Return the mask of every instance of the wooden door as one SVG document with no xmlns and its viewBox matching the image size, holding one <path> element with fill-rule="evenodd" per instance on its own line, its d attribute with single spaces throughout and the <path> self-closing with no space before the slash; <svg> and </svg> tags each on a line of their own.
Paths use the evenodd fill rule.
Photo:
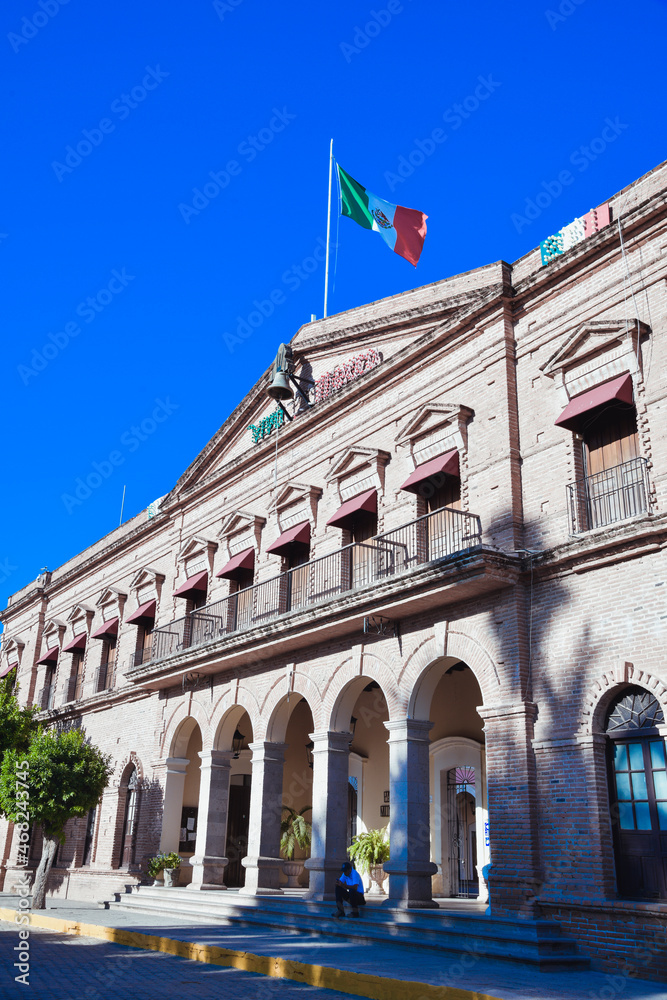
<svg viewBox="0 0 667 1000">
<path fill-rule="evenodd" d="M 429 512 L 431 515 L 428 519 L 428 558 L 434 560 L 461 550 L 462 545 L 462 537 L 463 519 L 449 512 L 461 509 L 461 501 L 460 480 L 455 477 L 447 476 L 444 484 L 437 488 L 427 502 Z"/>
<path fill-rule="evenodd" d="M 584 430 L 583 448 L 589 528 L 599 527 L 641 513 L 645 508 L 644 483 L 639 463 L 635 461 L 639 456 L 636 415 L 634 407 L 625 409 L 612 408 L 599 413 Z"/>
</svg>

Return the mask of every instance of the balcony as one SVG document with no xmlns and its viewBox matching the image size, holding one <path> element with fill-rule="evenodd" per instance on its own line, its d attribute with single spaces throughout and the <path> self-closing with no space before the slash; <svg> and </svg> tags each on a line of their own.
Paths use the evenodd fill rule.
<svg viewBox="0 0 667 1000">
<path fill-rule="evenodd" d="M 647 460 L 642 458 L 635 458 L 625 463 L 587 477 L 567 486 L 570 533 L 577 534 L 606 526 L 647 513 L 648 509 L 649 486 Z"/>
<path fill-rule="evenodd" d="M 153 631 L 151 661 L 158 661 L 174 653 L 267 624 L 288 613 L 324 605 L 343 595 L 407 574 L 429 563 L 468 553 L 481 546 L 481 523 L 478 516 L 450 508 L 444 508 L 362 543 L 349 545 L 201 608 Z"/>
<path fill-rule="evenodd" d="M 52 685 L 46 685 L 41 690 L 38 698 L 37 703 L 42 710 L 49 710 L 53 708 L 54 697 L 55 693 L 55 687 Z"/>
<path fill-rule="evenodd" d="M 63 689 L 62 703 L 67 704 L 75 701 L 79 701 L 82 697 L 83 679 L 82 674 L 78 673 L 66 680 Z"/>
<path fill-rule="evenodd" d="M 114 685 L 115 675 L 115 664 L 111 661 L 100 665 L 97 671 L 94 690 L 98 693 L 111 689 Z"/>
<path fill-rule="evenodd" d="M 152 657 L 151 646 L 145 646 L 144 648 L 136 650 L 130 657 L 127 663 L 127 669 L 133 669 L 151 661 Z"/>
</svg>

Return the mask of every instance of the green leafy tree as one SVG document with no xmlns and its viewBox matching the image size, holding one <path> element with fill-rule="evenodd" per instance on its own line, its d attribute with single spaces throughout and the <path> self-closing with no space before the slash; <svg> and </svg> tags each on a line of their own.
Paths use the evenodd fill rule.
<svg viewBox="0 0 667 1000">
<path fill-rule="evenodd" d="M 297 844 L 302 850 L 307 851 L 311 846 L 312 826 L 304 817 L 305 813 L 311 810 L 311 806 L 306 806 L 298 812 L 287 806 L 283 806 L 283 813 L 286 813 L 281 821 L 280 834 L 281 832 L 280 848 L 286 860 L 292 861 Z"/>
<path fill-rule="evenodd" d="M 110 779 L 112 771 L 110 757 L 88 742 L 82 730 L 70 730 L 66 732 L 39 731 L 32 736 L 27 751 L 6 750 L 0 769 L 0 810 L 6 818 L 26 831 L 32 823 L 41 825 L 43 833 L 43 848 L 33 887 L 33 909 L 45 908 L 46 885 L 58 844 L 64 842 L 64 827 L 71 818 L 85 815 L 99 800 Z"/>
<path fill-rule="evenodd" d="M 29 746 L 31 736 L 37 731 L 38 727 L 35 717 L 39 710 L 37 707 L 20 707 L 16 696 L 18 691 L 14 686 L 14 671 L 12 671 L 0 681 L 0 764 L 8 750 L 14 749 L 23 753 Z"/>
</svg>

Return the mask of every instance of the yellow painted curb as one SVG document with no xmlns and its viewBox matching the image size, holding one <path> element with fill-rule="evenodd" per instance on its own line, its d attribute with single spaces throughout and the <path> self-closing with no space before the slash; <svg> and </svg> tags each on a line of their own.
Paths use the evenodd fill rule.
<svg viewBox="0 0 667 1000">
<path fill-rule="evenodd" d="M 69 934 L 95 938 L 130 947 L 147 949 L 205 963 L 235 968 L 240 970 L 293 981 L 377 1000 L 416 1000 L 499 1000 L 487 994 L 451 987 L 384 977 L 304 963 L 282 958 L 258 955 L 227 948 L 147 934 L 121 928 L 82 923 L 23 910 L 29 913 L 30 925 Z M 18 910 L 0 907 L 0 920 L 13 922 Z"/>
</svg>

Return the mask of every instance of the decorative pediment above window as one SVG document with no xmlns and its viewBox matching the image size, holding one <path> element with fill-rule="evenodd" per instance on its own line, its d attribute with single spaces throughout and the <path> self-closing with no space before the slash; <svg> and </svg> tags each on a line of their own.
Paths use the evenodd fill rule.
<svg viewBox="0 0 667 1000">
<path fill-rule="evenodd" d="M 251 548 L 258 552 L 260 547 L 261 531 L 266 522 L 265 518 L 244 510 L 236 510 L 229 513 L 224 519 L 218 535 L 227 551 L 230 558 L 242 551 Z"/>
<path fill-rule="evenodd" d="M 177 563 L 187 579 L 197 573 L 204 572 L 212 573 L 214 556 L 217 549 L 218 543 L 202 536 L 192 536 L 182 547 L 177 558 Z"/>
<path fill-rule="evenodd" d="M 161 590 L 165 579 L 165 575 L 149 567 L 144 567 L 136 572 L 130 583 L 130 590 L 136 600 L 137 604 L 141 605 L 154 598 L 159 601 L 161 594 Z"/>
<path fill-rule="evenodd" d="M 462 453 L 467 450 L 467 428 L 470 420 L 474 414 L 473 410 L 460 404 L 438 403 L 425 403 L 419 410 L 408 418 L 396 438 L 396 446 L 409 448 L 416 467 L 438 456 L 454 449 Z"/>
<path fill-rule="evenodd" d="M 93 618 L 95 614 L 95 610 L 84 604 L 76 604 L 69 613 L 67 621 L 74 633 L 80 633 L 84 631 L 89 631 Z"/>
<path fill-rule="evenodd" d="M 314 525 L 316 518 L 317 503 L 323 492 L 321 488 L 305 484 L 290 481 L 282 486 L 271 506 L 271 510 L 276 512 L 279 526 L 282 533 L 297 524 L 308 520 Z"/>
<path fill-rule="evenodd" d="M 43 633 L 43 644 L 45 649 L 60 645 L 64 636 L 67 627 L 65 623 L 55 618 L 53 618 L 46 621 Z"/>
<path fill-rule="evenodd" d="M 13 636 L 6 639 L 3 643 L 3 650 L 5 654 L 5 666 L 9 667 L 18 664 L 20 669 L 21 660 L 25 646 L 25 643 L 20 636 Z"/>
<path fill-rule="evenodd" d="M 607 319 L 587 322 L 568 335 L 557 350 L 539 369 L 547 376 L 553 379 L 559 393 L 561 403 L 564 407 L 570 399 L 618 375 L 628 372 L 633 376 L 633 382 L 641 372 L 641 346 L 651 331 L 647 325 L 634 319 Z"/>
<path fill-rule="evenodd" d="M 128 595 L 114 587 L 109 587 L 102 592 L 96 603 L 96 607 L 101 611 L 103 620 L 106 621 L 115 617 L 122 618 L 124 606 Z"/>
<path fill-rule="evenodd" d="M 354 447 L 348 449 L 334 460 L 326 478 L 328 482 L 332 482 L 336 484 L 341 501 L 349 499 L 365 491 L 373 489 L 384 492 L 385 467 L 390 458 L 389 453 L 378 449 L 372 449 L 360 447 Z"/>
</svg>

